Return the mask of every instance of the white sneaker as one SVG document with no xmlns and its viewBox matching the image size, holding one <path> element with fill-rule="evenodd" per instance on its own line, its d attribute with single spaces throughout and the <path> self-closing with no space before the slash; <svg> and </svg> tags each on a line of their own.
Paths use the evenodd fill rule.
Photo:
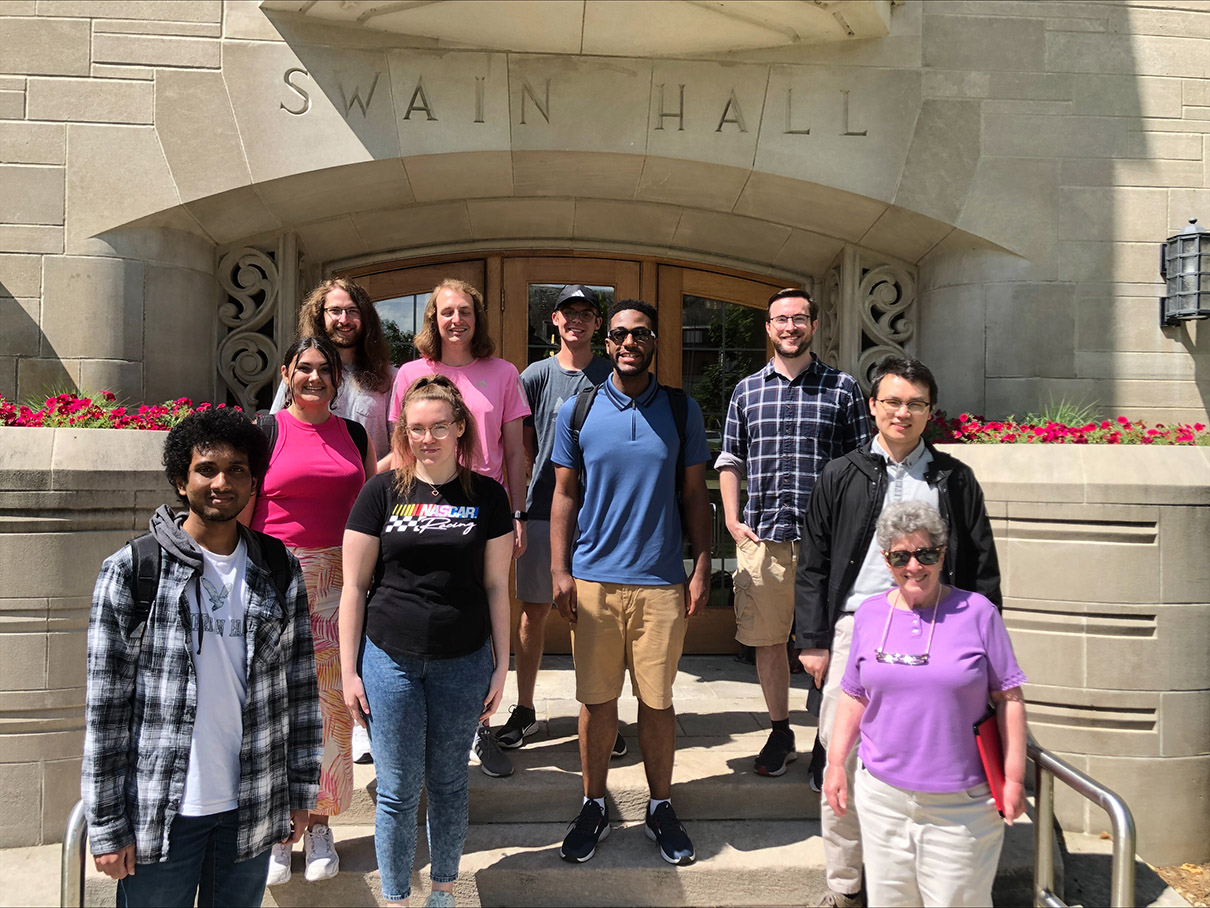
<svg viewBox="0 0 1210 908">
<path fill-rule="evenodd" d="M 292 845 L 288 844 L 277 844 L 272 847 L 268 870 L 267 881 L 268 886 L 284 884 L 290 881 L 292 873 L 291 871 Z"/>
<path fill-rule="evenodd" d="M 454 908 L 455 902 L 452 893 L 444 890 L 432 890 L 424 903 L 424 908 Z"/>
<path fill-rule="evenodd" d="M 359 723 L 354 722 L 352 733 L 352 754 L 353 762 L 357 764 L 369 764 L 373 762 L 370 737 L 367 730 Z"/>
<path fill-rule="evenodd" d="M 315 882 L 335 877 L 339 871 L 339 858 L 334 846 L 333 836 L 329 826 L 322 824 L 315 824 L 304 832 L 305 877 L 308 882 Z"/>
</svg>

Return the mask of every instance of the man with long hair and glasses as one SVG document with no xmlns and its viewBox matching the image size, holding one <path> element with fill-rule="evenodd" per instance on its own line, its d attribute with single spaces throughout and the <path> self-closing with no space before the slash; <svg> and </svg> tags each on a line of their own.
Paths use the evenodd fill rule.
<svg viewBox="0 0 1210 908">
<path fill-rule="evenodd" d="M 901 501 L 920 501 L 938 510 L 949 528 L 942 582 L 983 595 L 998 607 L 1001 603 L 999 566 L 982 490 L 969 467 L 921 438 L 937 401 L 937 384 L 930 370 L 918 360 L 890 358 L 879 364 L 873 376 L 868 406 L 878 431 L 873 441 L 829 463 L 820 474 L 809 499 L 795 584 L 796 641 L 802 666 L 823 689 L 819 723 L 820 739 L 826 748 L 831 738 L 852 638 L 855 610 L 866 598 L 893 588 L 894 581 L 875 537 L 875 525 L 884 508 Z M 828 889 L 821 905 L 843 908 L 865 904 L 860 833 L 856 810 L 840 815 L 821 797 L 821 822 Z M 850 787 L 856 770 L 856 748 L 850 748 L 844 765 Z"/>
<path fill-rule="evenodd" d="M 801 289 L 787 288 L 770 296 L 765 330 L 775 353 L 762 369 L 738 382 L 727 411 L 722 449 L 716 461 L 726 525 L 736 544 L 736 569 L 733 580 L 738 643 L 755 648 L 757 671 L 771 722 L 770 736 L 753 763 L 757 775 L 779 777 L 797 756 L 795 738 L 789 722 L 790 672 L 786 649 L 794 618 L 794 578 L 799 552 L 799 537 L 808 499 L 818 474 L 830 460 L 868 443 L 870 436 L 867 410 L 860 387 L 851 376 L 822 362 L 809 348 L 818 325 L 818 310 L 808 294 Z M 747 477 L 747 505 L 740 512 L 740 482 Z"/>
<path fill-rule="evenodd" d="M 388 420 L 389 397 L 395 372 L 379 316 L 365 289 L 350 278 L 337 277 L 324 280 L 308 294 L 299 311 L 298 332 L 299 337 L 325 337 L 335 345 L 341 356 L 342 375 L 332 409 L 336 415 L 355 420 L 365 427 L 379 459 L 378 468 L 380 472 L 390 467 L 390 450 Z M 273 414 L 286 407 L 286 384 L 282 382 L 271 408 Z"/>
</svg>

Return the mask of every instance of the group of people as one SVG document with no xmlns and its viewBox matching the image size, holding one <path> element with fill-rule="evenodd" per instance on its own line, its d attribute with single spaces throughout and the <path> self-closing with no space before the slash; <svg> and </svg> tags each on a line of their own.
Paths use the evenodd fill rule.
<svg viewBox="0 0 1210 908">
<path fill-rule="evenodd" d="M 432 291 L 415 344 L 419 358 L 394 370 L 374 304 L 354 281 L 336 277 L 316 287 L 300 309 L 299 338 L 285 354 L 273 412 L 254 421 L 232 408 L 194 413 L 168 434 L 163 465 L 186 510 L 158 509 L 147 533 L 104 561 L 90 615 L 83 793 L 95 866 L 116 881 L 118 905 L 260 904 L 265 886 L 289 881 L 299 838 L 308 882 L 334 877 L 340 864 L 328 821 L 352 802 L 354 750 L 377 769 L 375 840 L 384 900 L 405 905 L 410 896 L 420 794 L 426 790 L 432 889 L 425 905 L 451 905 L 467 828 L 467 754 L 494 778 L 514 772 L 507 755 L 539 727 L 533 694 L 552 607 L 571 625 L 584 794 L 558 852 L 568 862 L 588 862 L 611 829 L 606 793 L 610 758 L 626 753 L 617 707 L 627 673 L 638 702 L 638 740 L 650 792 L 645 831 L 668 864 L 692 864 L 695 847 L 670 802 L 676 737 L 672 691 L 688 621 L 705 609 L 711 578 L 707 440 L 700 406 L 680 389 L 659 385 L 651 371 L 659 328 L 655 306 L 622 299 L 609 311 L 603 358 L 591 346 L 606 317 L 592 288 L 565 286 L 551 315 L 560 349 L 522 372 L 494 355 L 482 295 L 470 284 L 446 279 Z M 823 694 L 818 734 L 828 758 L 820 796 L 830 904 L 988 904 L 1004 827 L 989 797 L 971 728 L 993 703 L 1004 742 L 1004 819 L 1011 823 L 1023 810 L 1025 723 L 1020 671 L 999 614 L 999 570 L 981 491 L 969 468 L 921 440 L 938 393 L 932 374 L 918 361 L 889 359 L 874 373 L 871 395 L 809 351 L 819 318 L 806 292 L 789 288 L 770 298 L 766 326 L 774 357 L 735 388 L 716 464 L 727 527 L 736 541 L 735 606 L 738 641 L 753 648 L 772 728 L 753 771 L 777 778 L 798 755 L 789 720 L 788 641 Z M 510 665 L 509 571 L 514 561 L 521 612 L 516 659 L 517 701 L 504 725 L 491 729 Z"/>
</svg>

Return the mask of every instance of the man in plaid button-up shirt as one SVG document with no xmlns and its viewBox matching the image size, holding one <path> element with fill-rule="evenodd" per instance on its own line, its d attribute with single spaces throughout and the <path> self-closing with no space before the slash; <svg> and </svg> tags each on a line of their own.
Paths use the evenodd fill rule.
<svg viewBox="0 0 1210 908">
<path fill-rule="evenodd" d="M 158 582 L 151 602 L 140 604 L 131 547 L 124 547 L 104 561 L 94 593 L 89 626 L 85 745 L 82 784 L 91 848 L 98 869 L 117 881 L 120 905 L 261 904 L 272 844 L 299 838 L 317 798 L 321 748 L 321 720 L 305 587 L 298 561 L 280 548 L 275 558 L 267 554 L 279 541 L 240 526 L 235 520 L 268 464 L 265 436 L 239 411 L 218 409 L 191 415 L 168 434 L 163 455 L 167 475 L 189 510 L 181 516 L 162 506 L 151 519 L 151 532 L 160 549 Z M 291 572 L 288 589 L 281 595 L 285 564 Z M 282 580 L 274 581 L 272 564 L 281 564 Z"/>
<path fill-rule="evenodd" d="M 716 462 L 727 528 L 737 543 L 737 567 L 733 578 L 738 641 L 755 649 L 758 674 L 772 724 L 771 734 L 753 765 L 759 775 L 780 776 L 797 756 L 793 732 L 789 726 L 789 663 L 786 648 L 794 616 L 794 584 L 801 527 L 814 481 L 828 461 L 870 441 L 864 396 L 852 376 L 824 364 L 809 349 L 819 320 L 815 305 L 804 291 L 792 288 L 775 293 L 770 299 L 766 327 L 775 355 L 762 370 L 743 379 L 734 390 L 728 410 L 722 450 Z M 746 475 L 749 498 L 740 518 L 740 483 Z"/>
</svg>

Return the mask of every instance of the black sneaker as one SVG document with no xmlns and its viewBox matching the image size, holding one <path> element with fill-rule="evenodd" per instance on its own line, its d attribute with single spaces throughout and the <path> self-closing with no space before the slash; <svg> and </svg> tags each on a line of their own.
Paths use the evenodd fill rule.
<svg viewBox="0 0 1210 908">
<path fill-rule="evenodd" d="M 757 774 L 769 777 L 775 777 L 784 774 L 789 763 L 797 759 L 793 733 L 787 733 L 778 729 L 773 729 L 766 743 L 756 758 L 754 764 L 754 769 Z"/>
<path fill-rule="evenodd" d="M 809 783 L 812 790 L 817 793 L 821 791 L 823 782 L 823 776 L 826 765 L 826 750 L 817 737 L 812 755 L 812 759 L 809 768 Z"/>
<path fill-rule="evenodd" d="M 608 837 L 610 829 L 607 811 L 598 806 L 594 800 L 588 799 L 584 803 L 578 816 L 568 825 L 568 829 L 560 849 L 560 857 L 567 861 L 584 863 L 594 856 L 598 842 Z"/>
<path fill-rule="evenodd" d="M 513 749 L 521 747 L 524 743 L 525 736 L 532 734 L 537 730 L 538 726 L 534 709 L 515 704 L 510 710 L 510 716 L 508 720 L 495 734 L 496 740 L 500 747 L 506 749 Z"/>
<path fill-rule="evenodd" d="M 495 738 L 486 726 L 480 725 L 477 729 L 471 755 L 473 760 L 477 760 L 483 773 L 491 777 L 497 778 L 510 776 L 514 771 L 511 761 L 500 749 Z"/>
<path fill-rule="evenodd" d="M 646 821 L 646 835 L 658 844 L 662 858 L 668 863 L 682 866 L 692 864 L 695 859 L 695 852 L 691 841 L 670 803 L 664 802 L 659 805 L 653 813 L 649 812 Z"/>
<path fill-rule="evenodd" d="M 611 753 L 611 758 L 619 758 L 627 754 L 628 748 L 625 740 L 619 729 Z"/>
</svg>

